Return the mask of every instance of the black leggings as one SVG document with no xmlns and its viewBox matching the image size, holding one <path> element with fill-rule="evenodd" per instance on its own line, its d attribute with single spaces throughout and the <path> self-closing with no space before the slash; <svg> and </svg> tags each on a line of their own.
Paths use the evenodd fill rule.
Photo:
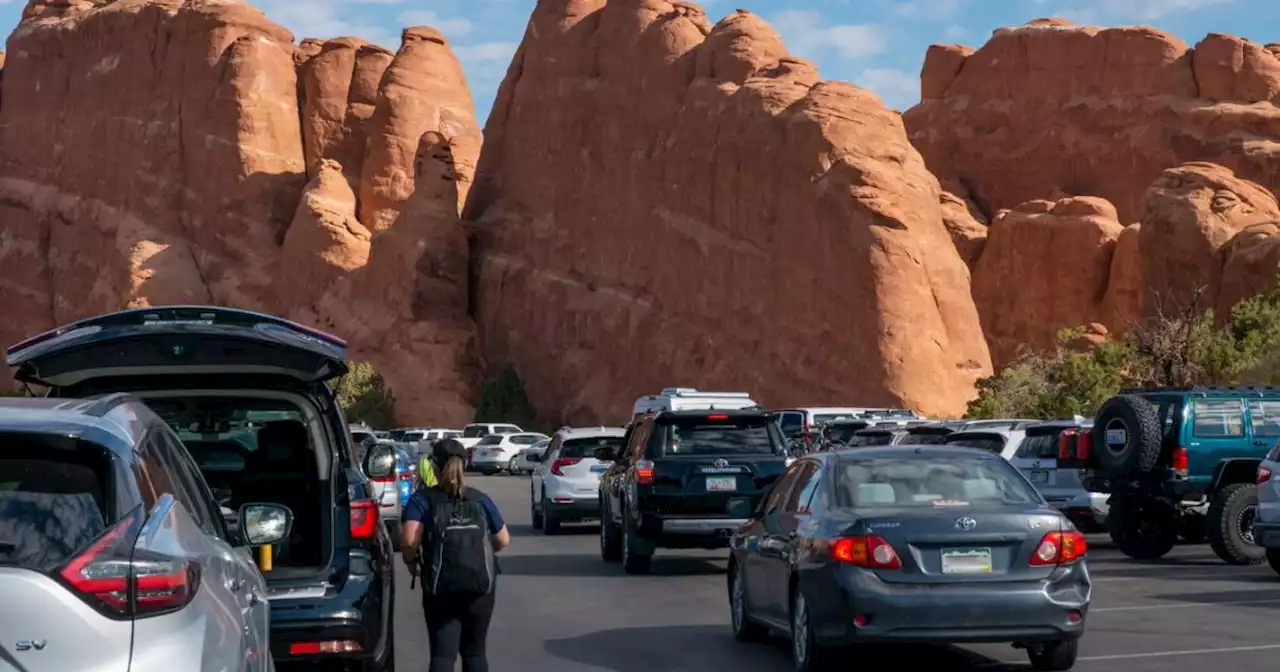
<svg viewBox="0 0 1280 672">
<path fill-rule="evenodd" d="M 480 598 L 460 600 L 455 598 L 425 596 L 423 605 L 430 646 L 430 672 L 454 672 L 457 659 L 461 655 L 463 672 L 488 672 L 486 652 L 486 639 L 495 603 L 495 590 Z"/>
</svg>

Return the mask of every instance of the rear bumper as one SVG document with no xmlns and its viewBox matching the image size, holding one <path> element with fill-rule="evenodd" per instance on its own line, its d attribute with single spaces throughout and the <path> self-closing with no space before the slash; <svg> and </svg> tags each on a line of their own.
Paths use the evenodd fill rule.
<svg viewBox="0 0 1280 672">
<path fill-rule="evenodd" d="M 598 497 L 594 496 L 589 497 L 579 496 L 566 501 L 547 501 L 546 505 L 551 516 L 557 520 L 566 521 L 592 519 L 597 519 L 600 515 L 600 507 Z"/>
<path fill-rule="evenodd" d="M 373 557 L 364 551 L 352 551 L 351 556 L 351 570 L 342 584 L 294 598 L 273 595 L 270 600 L 271 612 L 270 648 L 275 662 L 282 668 L 319 664 L 327 667 L 375 661 L 383 657 L 392 636 L 391 619 L 394 612 L 394 595 L 389 577 L 375 570 Z M 307 644 L 348 640 L 359 645 L 359 650 L 347 653 L 293 653 L 291 647 L 295 644 Z"/>
<path fill-rule="evenodd" d="M 472 458 L 472 468 L 477 471 L 484 472 L 493 472 L 505 470 L 508 468 L 512 456 L 480 456 L 478 455 Z"/>
<path fill-rule="evenodd" d="M 1269 549 L 1280 549 L 1280 522 L 1273 522 L 1255 521 L 1253 528 L 1255 540 L 1259 545 Z"/>
<path fill-rule="evenodd" d="M 748 520 L 744 519 L 719 517 L 671 516 L 663 516 L 652 514 L 646 514 L 641 525 L 640 536 L 658 547 L 678 549 L 682 548 L 713 549 L 727 548 L 732 534 Z"/>
<path fill-rule="evenodd" d="M 821 642 L 836 645 L 865 642 L 987 643 L 1031 643 L 1079 638 L 1084 633 L 1091 588 L 1087 566 L 1083 563 L 1061 568 L 1047 581 L 991 582 L 943 585 L 893 584 L 882 581 L 871 572 L 849 568 L 836 579 L 842 590 L 822 590 L 820 586 L 805 589 L 820 617 L 817 633 Z M 852 621 L 857 614 L 867 617 L 866 625 L 856 627 Z M 1073 623 L 1072 612 L 1078 617 Z"/>
</svg>

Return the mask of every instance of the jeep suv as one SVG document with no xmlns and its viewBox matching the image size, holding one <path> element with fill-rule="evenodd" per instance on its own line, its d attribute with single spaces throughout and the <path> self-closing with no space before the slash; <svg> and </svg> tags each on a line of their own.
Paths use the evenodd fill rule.
<svg viewBox="0 0 1280 672">
<path fill-rule="evenodd" d="M 1134 388 L 1108 400 L 1099 410 L 1092 429 L 1060 441 L 1058 467 L 1086 469 L 1083 485 L 1090 491 L 1109 493 L 1108 531 L 1118 548 L 1130 558 L 1157 559 L 1171 550 L 1180 534 L 1190 541 L 1204 535 L 1217 555 L 1227 563 L 1240 565 L 1255 564 L 1264 560 L 1264 549 L 1254 542 L 1253 526 L 1258 502 L 1256 479 L 1260 463 L 1280 436 L 1280 388 L 1232 387 Z"/>
<path fill-rule="evenodd" d="M 18 380 L 47 387 L 51 398 L 94 398 L 118 392 L 131 392 L 173 429 L 188 449 L 224 516 L 232 523 L 236 509 L 252 502 L 285 505 L 294 513 L 291 534 L 260 559 L 270 608 L 271 654 L 277 664 L 301 663 L 368 670 L 393 670 L 393 550 L 364 472 L 353 458 L 352 433 L 327 382 L 346 373 L 346 344 L 338 338 L 273 316 L 217 307 L 181 306 L 135 309 L 83 320 L 28 339 L 5 352 Z"/>
<path fill-rule="evenodd" d="M 600 479 L 601 533 L 601 556 L 607 561 L 621 561 L 627 574 L 648 574 L 655 548 L 727 549 L 732 533 L 747 520 L 761 498 L 786 469 L 786 456 L 778 423 L 771 413 L 751 410 L 664 411 L 639 417 L 626 431 L 621 454 Z"/>
</svg>

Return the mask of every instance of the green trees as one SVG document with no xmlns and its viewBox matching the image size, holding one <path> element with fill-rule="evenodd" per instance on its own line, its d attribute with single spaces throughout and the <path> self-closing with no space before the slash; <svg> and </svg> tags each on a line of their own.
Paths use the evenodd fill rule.
<svg viewBox="0 0 1280 672">
<path fill-rule="evenodd" d="M 504 364 L 497 375 L 485 381 L 481 391 L 481 399 L 476 409 L 474 423 L 512 423 L 532 432 L 536 424 L 536 413 L 526 394 L 522 380 L 511 364 Z"/>
<path fill-rule="evenodd" d="M 1051 418 L 1093 414 L 1100 404 L 1123 387 L 1254 384 L 1269 385 L 1280 383 L 1280 275 L 1274 288 L 1238 304 L 1226 320 L 1218 320 L 1212 311 L 1199 311 L 1193 299 L 1190 308 L 1173 315 L 1161 313 L 1136 325 L 1124 335 L 1084 352 L 1070 346 L 1082 330 L 1065 330 L 1059 334 L 1057 347 L 1051 352 L 1029 352 L 999 374 L 978 381 L 979 396 L 968 405 L 967 418 L 1018 417 Z"/>
<path fill-rule="evenodd" d="M 359 423 L 363 422 L 374 428 L 390 428 L 396 426 L 395 415 L 395 397 L 387 387 L 384 379 L 369 362 L 365 362 L 349 363 L 349 372 L 339 380 L 335 388 L 337 399 L 347 418 L 348 422 Z"/>
</svg>

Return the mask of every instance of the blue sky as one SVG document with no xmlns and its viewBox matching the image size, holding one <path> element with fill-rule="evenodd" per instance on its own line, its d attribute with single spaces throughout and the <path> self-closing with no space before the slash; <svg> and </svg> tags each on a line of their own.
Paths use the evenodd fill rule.
<svg viewBox="0 0 1280 672">
<path fill-rule="evenodd" d="M 918 74 L 926 48 L 932 43 L 961 43 L 979 47 L 994 28 L 1048 16 L 1062 16 L 1083 23 L 1106 26 L 1144 24 L 1162 28 L 1193 44 L 1209 32 L 1225 32 L 1261 42 L 1280 41 L 1280 29 L 1275 0 L 711 0 L 701 3 L 716 19 L 742 6 L 763 16 L 779 30 L 794 54 L 817 62 L 825 78 L 850 81 L 876 91 L 891 106 L 904 109 L 918 101 Z M 396 49 L 403 25 L 433 24 L 449 37 L 467 72 L 480 117 L 484 120 L 536 0 L 255 0 L 268 16 L 290 28 L 297 38 L 355 35 Z M 23 0 L 0 0 L 0 28 L 7 34 L 20 18 Z"/>
</svg>

